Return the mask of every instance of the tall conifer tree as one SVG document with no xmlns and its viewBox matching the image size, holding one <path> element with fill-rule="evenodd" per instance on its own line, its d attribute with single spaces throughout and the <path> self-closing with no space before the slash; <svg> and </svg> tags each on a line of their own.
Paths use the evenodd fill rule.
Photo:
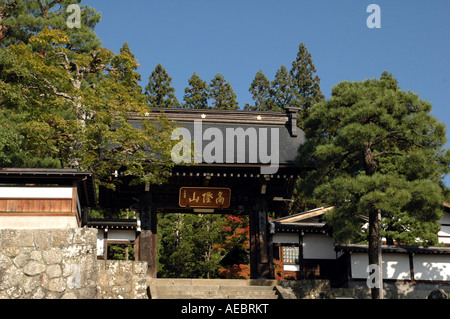
<svg viewBox="0 0 450 319">
<path fill-rule="evenodd" d="M 249 91 L 252 95 L 253 100 L 255 101 L 255 105 L 252 107 L 248 107 L 245 109 L 260 111 L 267 111 L 272 109 L 270 98 L 270 92 L 271 84 L 262 70 L 259 70 L 256 74 L 254 79 L 251 84 Z"/>
<path fill-rule="evenodd" d="M 148 84 L 145 89 L 146 89 L 145 93 L 147 96 L 147 100 L 151 107 L 181 107 L 174 93 L 175 89 L 171 86 L 172 78 L 168 75 L 167 71 L 163 68 L 161 64 L 158 64 L 155 69 L 151 74 Z"/>
<path fill-rule="evenodd" d="M 225 77 L 221 74 L 217 74 L 211 81 L 210 86 L 210 97 L 213 101 L 213 107 L 219 109 L 229 109 L 234 110 L 238 109 L 238 103 L 236 100 L 236 95 L 233 90 L 229 82 L 226 81 Z"/>
<path fill-rule="evenodd" d="M 271 83 L 270 95 L 270 99 L 274 110 L 279 111 L 283 110 L 286 106 L 292 106 L 291 104 L 294 98 L 292 91 L 292 81 L 288 70 L 285 65 L 282 65 L 277 71 L 275 75 L 275 79 Z"/>
<path fill-rule="evenodd" d="M 183 99 L 184 101 L 183 107 L 187 108 L 198 109 L 205 109 L 209 108 L 208 106 L 208 102 L 209 88 L 207 82 L 202 80 L 195 72 L 191 77 L 188 82 L 189 86 L 185 88 L 185 94 Z"/>
<path fill-rule="evenodd" d="M 324 96 L 321 91 L 320 86 L 320 81 L 319 76 L 315 75 L 316 71 L 311 55 L 304 44 L 301 42 L 296 59 L 292 62 L 292 67 L 290 71 L 290 75 L 292 83 L 291 89 L 294 97 L 291 106 L 295 106 L 301 108 L 301 117 L 305 119 L 308 115 L 313 104 L 324 100 Z"/>
</svg>

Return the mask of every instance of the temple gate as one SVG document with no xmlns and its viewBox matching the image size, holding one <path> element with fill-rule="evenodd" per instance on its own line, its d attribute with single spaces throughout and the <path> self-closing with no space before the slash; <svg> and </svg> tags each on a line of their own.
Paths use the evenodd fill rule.
<svg viewBox="0 0 450 319">
<path fill-rule="evenodd" d="M 250 266 L 252 279 L 272 279 L 274 275 L 272 261 L 272 247 L 269 236 L 271 231 L 268 216 L 268 212 L 274 212 L 279 216 L 287 215 L 287 200 L 291 197 L 299 170 L 294 164 L 298 148 L 304 141 L 304 133 L 297 126 L 297 108 L 287 108 L 285 112 L 266 112 L 215 110 L 159 109 L 155 108 L 149 116 L 157 116 L 162 113 L 170 120 L 175 122 L 198 143 L 199 136 L 204 139 L 201 150 L 203 156 L 199 162 L 190 164 L 182 163 L 175 165 L 167 184 L 159 185 L 131 186 L 126 177 L 122 177 L 123 183 L 114 191 L 100 189 L 100 206 L 124 209 L 139 206 L 141 233 L 139 237 L 139 260 L 147 261 L 149 266 L 148 274 L 155 279 L 157 272 L 157 213 L 205 213 L 249 215 L 250 229 Z M 141 125 L 142 118 L 136 115 L 128 119 L 135 128 Z M 216 140 L 220 134 L 228 139 Z M 216 143 L 213 152 L 210 143 Z M 207 156 L 216 158 L 211 161 Z"/>
</svg>

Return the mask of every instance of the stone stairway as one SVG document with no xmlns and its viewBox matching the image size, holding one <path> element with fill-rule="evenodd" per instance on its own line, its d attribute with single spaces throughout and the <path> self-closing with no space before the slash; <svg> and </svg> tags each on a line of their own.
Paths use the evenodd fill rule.
<svg viewBox="0 0 450 319">
<path fill-rule="evenodd" d="M 279 299 L 280 295 L 276 281 L 268 280 L 214 279 L 148 279 L 147 283 L 149 288 L 150 299 Z"/>
</svg>

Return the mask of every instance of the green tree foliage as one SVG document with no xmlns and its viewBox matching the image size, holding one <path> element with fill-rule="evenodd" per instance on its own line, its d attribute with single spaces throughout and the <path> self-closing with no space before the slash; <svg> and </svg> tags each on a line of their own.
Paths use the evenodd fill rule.
<svg viewBox="0 0 450 319">
<path fill-rule="evenodd" d="M 226 219 L 220 215 L 171 214 L 166 214 L 158 221 L 159 241 L 158 246 L 159 250 L 158 271 L 158 276 L 170 278 L 217 278 L 220 261 L 224 253 L 219 244 L 223 242 L 225 235 L 222 230 Z"/>
<path fill-rule="evenodd" d="M 313 63 L 311 55 L 304 44 L 301 42 L 296 58 L 292 63 L 292 67 L 290 71 L 291 83 L 291 90 L 294 98 L 292 101 L 290 106 L 300 107 L 302 110 L 301 118 L 307 118 L 310 109 L 313 104 L 325 100 L 320 88 L 320 80 L 316 74 L 316 69 Z"/>
<path fill-rule="evenodd" d="M 449 171 L 450 151 L 444 148 L 446 141 L 445 126 L 430 114 L 431 106 L 428 102 L 420 100 L 416 94 L 402 91 L 391 74 L 384 72 L 379 80 L 367 80 L 363 82 L 343 82 L 334 87 L 329 101 L 320 103 L 312 109 L 311 116 L 305 122 L 307 141 L 299 150 L 298 162 L 308 168 L 309 172 L 300 182 L 299 186 L 306 198 L 314 194 L 312 205 L 319 202 L 336 205 L 337 209 L 328 216 L 333 224 L 340 223 L 339 227 L 335 227 L 335 234 L 341 241 L 352 241 L 362 239 L 360 225 L 365 222 L 359 216 L 367 216 L 371 212 L 381 210 L 383 217 L 383 235 L 402 244 L 437 244 L 438 219 L 441 215 L 443 198 L 442 179 Z"/>
<path fill-rule="evenodd" d="M 202 80 L 197 73 L 194 73 L 188 81 L 189 86 L 185 88 L 185 94 L 183 99 L 184 101 L 183 107 L 187 108 L 196 109 L 209 109 L 208 104 L 209 88 L 207 82 Z"/>
<path fill-rule="evenodd" d="M 254 79 L 250 86 L 249 91 L 252 95 L 252 99 L 256 102 L 253 107 L 246 107 L 245 109 L 249 110 L 260 111 L 268 111 L 272 109 L 272 103 L 271 105 L 270 95 L 271 83 L 267 78 L 262 70 L 259 70 L 256 74 Z"/>
<path fill-rule="evenodd" d="M 335 209 L 325 217 L 333 229 L 333 234 L 341 242 L 369 242 L 369 262 L 375 260 L 377 245 L 377 214 L 381 212 L 381 234 L 391 242 L 410 245 L 436 245 L 443 202 L 442 179 L 449 171 L 450 151 L 444 148 L 446 141 L 446 127 L 430 114 L 432 106 L 427 102 L 421 100 L 415 93 L 402 91 L 391 74 L 384 72 L 379 80 L 367 80 L 363 82 L 343 82 L 334 87 L 329 101 L 316 104 L 311 108 L 311 114 L 304 122 L 307 142 L 299 148 L 298 162 L 308 171 L 298 184 L 300 202 L 311 200 L 320 204 L 334 205 Z M 362 227 L 368 221 L 369 229 Z"/>
<path fill-rule="evenodd" d="M 20 128 L 17 122 L 20 121 L 20 116 L 15 116 L 8 110 L 4 109 L 0 109 L 0 167 L 10 166 L 15 161 L 14 157 L 21 152 L 24 136 L 20 134 Z"/>
<path fill-rule="evenodd" d="M 145 89 L 145 93 L 147 96 L 147 101 L 151 107 L 181 107 L 174 93 L 175 89 L 171 86 L 172 78 L 168 75 L 167 71 L 163 68 L 161 64 L 158 64 L 153 72 L 149 78 L 149 82 Z"/>
<path fill-rule="evenodd" d="M 62 30 L 66 33 L 70 41 L 65 44 L 67 48 L 79 52 L 88 52 L 98 49 L 101 43 L 94 31 L 95 26 L 101 20 L 101 14 L 97 12 L 92 8 L 86 5 L 81 5 L 81 0 L 0 0 L 0 46 L 4 48 L 12 44 L 29 43 L 30 38 L 42 31 L 46 28 Z M 80 13 L 81 23 L 80 28 L 68 28 L 67 21 L 72 11 L 67 12 L 67 7 L 72 4 L 78 4 L 80 8 Z"/>
<path fill-rule="evenodd" d="M 225 77 L 221 74 L 216 74 L 214 78 L 210 81 L 210 93 L 209 97 L 213 100 L 213 108 L 220 109 L 225 109 L 234 110 L 238 109 L 238 103 L 236 100 L 236 95 L 233 90 L 230 83 L 226 81 Z"/>
<path fill-rule="evenodd" d="M 141 103 L 145 102 L 144 96 L 142 93 L 142 88 L 139 83 L 141 80 L 141 75 L 137 72 L 139 65 L 127 42 L 125 42 L 120 50 L 120 54 L 116 55 L 112 60 L 111 63 L 115 70 L 117 70 L 117 81 L 122 84 L 127 91 L 128 92 L 127 97 L 133 98 L 132 101 L 136 103 Z M 128 101 L 123 100 L 124 104 Z"/>
<path fill-rule="evenodd" d="M 277 71 L 275 75 L 275 79 L 271 83 L 270 95 L 270 99 L 273 105 L 273 109 L 276 111 L 281 111 L 287 106 L 292 106 L 292 102 L 294 98 L 292 91 L 292 80 L 290 76 L 289 72 L 285 65 L 282 65 Z"/>
<path fill-rule="evenodd" d="M 300 119 L 307 117 L 310 109 L 313 104 L 324 100 L 324 96 L 321 91 L 320 86 L 320 80 L 316 74 L 316 69 L 313 63 L 312 58 L 305 45 L 301 42 L 296 58 L 292 63 L 291 69 L 289 71 L 284 64 L 277 70 L 274 80 L 270 83 L 264 74 L 261 70 L 257 73 L 249 89 L 255 102 L 255 107 L 246 106 L 246 109 L 253 110 L 267 110 L 280 111 L 288 106 L 301 108 Z"/>
<path fill-rule="evenodd" d="M 114 187 L 115 181 L 109 180 L 114 171 L 121 171 L 125 174 L 136 176 L 136 181 L 159 183 L 168 176 L 171 145 L 170 138 L 171 127 L 167 121 L 162 120 L 157 124 L 144 121 L 142 128 L 135 128 L 127 122 L 129 112 L 137 112 L 143 115 L 148 110 L 144 94 L 139 93 L 137 63 L 126 44 L 117 55 L 105 48 L 84 53 L 75 51 L 70 48 L 70 38 L 61 30 L 44 28 L 39 34 L 30 37 L 28 45 L 24 43 L 8 45 L 0 54 L 0 91 L 5 93 L 0 96 L 0 110 L 18 122 L 14 123 L 8 141 L 1 144 L 13 152 L 4 164 L 9 166 L 32 167 L 42 165 L 54 167 L 56 162 L 58 167 L 71 167 L 94 172 L 103 186 Z"/>
</svg>

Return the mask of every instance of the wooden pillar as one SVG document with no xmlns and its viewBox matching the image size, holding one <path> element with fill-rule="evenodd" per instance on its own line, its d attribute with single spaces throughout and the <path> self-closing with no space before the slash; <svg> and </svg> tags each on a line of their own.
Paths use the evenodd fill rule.
<svg viewBox="0 0 450 319">
<path fill-rule="evenodd" d="M 151 261 L 149 265 L 149 274 L 152 278 L 156 278 L 157 276 L 157 262 L 158 258 L 157 239 L 157 214 L 155 209 L 153 208 L 151 212 L 150 219 L 151 219 L 150 232 L 151 241 L 150 246 L 150 251 Z"/>
<path fill-rule="evenodd" d="M 414 263 L 414 253 L 409 252 L 411 253 L 408 254 L 409 258 L 410 274 L 411 278 L 411 282 L 415 282 L 415 278 Z"/>
<path fill-rule="evenodd" d="M 152 206 L 152 198 L 150 192 L 146 192 L 141 201 L 140 217 L 141 223 L 141 233 L 139 237 L 139 260 L 147 262 L 148 266 L 148 270 L 147 274 L 152 278 L 156 278 L 157 274 L 157 218 L 156 212 Z"/>
<path fill-rule="evenodd" d="M 298 234 L 299 238 L 299 258 L 298 262 L 299 266 L 299 275 L 298 279 L 305 279 L 304 266 L 304 256 L 303 243 L 304 239 L 303 236 L 304 236 L 303 232 L 301 232 Z"/>
<path fill-rule="evenodd" d="M 253 208 L 250 212 L 250 272 L 251 279 L 274 279 L 273 262 L 273 249 L 270 239 L 269 241 L 270 233 L 268 219 L 267 199 L 263 196 L 258 196 L 255 200 Z"/>
</svg>

